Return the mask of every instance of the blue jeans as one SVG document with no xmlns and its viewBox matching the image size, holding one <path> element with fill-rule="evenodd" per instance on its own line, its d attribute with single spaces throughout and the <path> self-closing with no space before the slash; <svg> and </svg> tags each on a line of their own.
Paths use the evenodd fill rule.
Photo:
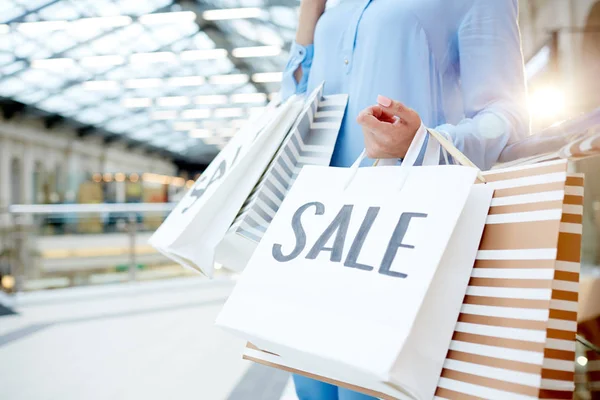
<svg viewBox="0 0 600 400">
<path fill-rule="evenodd" d="M 298 375 L 293 375 L 293 378 L 297 395 L 300 400 L 377 400 L 376 398 L 353 391 L 322 382 Z"/>
</svg>

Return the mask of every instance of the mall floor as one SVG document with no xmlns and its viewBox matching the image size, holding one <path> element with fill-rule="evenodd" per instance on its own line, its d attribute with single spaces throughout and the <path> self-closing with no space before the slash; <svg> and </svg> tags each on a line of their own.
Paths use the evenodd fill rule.
<svg viewBox="0 0 600 400">
<path fill-rule="evenodd" d="M 296 400 L 289 374 L 250 363 L 241 359 L 244 342 L 214 327 L 213 322 L 235 282 L 227 277 L 211 281 L 201 278 L 181 278 L 175 280 L 68 289 L 27 294 L 19 298 L 13 308 L 16 314 L 0 316 L 0 399 L 14 400 L 175 399 L 222 400 Z"/>
</svg>

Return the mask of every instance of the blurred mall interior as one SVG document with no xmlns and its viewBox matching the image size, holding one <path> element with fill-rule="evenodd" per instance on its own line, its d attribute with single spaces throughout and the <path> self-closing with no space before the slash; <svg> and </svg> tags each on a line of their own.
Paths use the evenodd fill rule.
<svg viewBox="0 0 600 400">
<path fill-rule="evenodd" d="M 298 0 L 0 0 L 0 399 L 63 399 L 296 399 L 289 373 L 256 365 L 240 359 L 244 343 L 213 327 L 213 321 L 238 277 L 218 264 L 215 279 L 207 279 L 168 260 L 148 244 L 148 238 L 229 139 L 278 92 L 298 18 Z M 518 0 L 533 132 L 569 135 L 600 127 L 600 0 Z M 600 317 L 600 304 L 597 297 L 600 275 L 600 155 L 570 163 L 571 170 L 586 173 L 580 302 L 599 305 L 585 316 L 587 323 Z M 576 399 L 593 399 L 600 393 L 600 361 L 588 360 L 591 349 L 579 343 Z M 600 344 L 600 322 L 581 338 L 589 345 Z M 565 119 L 578 121 L 570 132 L 561 130 Z"/>
</svg>

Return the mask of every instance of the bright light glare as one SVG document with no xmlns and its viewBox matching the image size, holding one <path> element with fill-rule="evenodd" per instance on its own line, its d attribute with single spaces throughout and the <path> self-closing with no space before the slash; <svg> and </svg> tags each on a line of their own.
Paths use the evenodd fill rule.
<svg viewBox="0 0 600 400">
<path fill-rule="evenodd" d="M 0 34 L 6 34 L 11 31 L 9 25 L 5 24 L 0 24 Z"/>
<path fill-rule="evenodd" d="M 144 88 L 157 87 L 161 86 L 162 82 L 162 80 L 161 79 L 151 78 L 146 78 L 144 79 L 134 79 L 125 81 L 125 87 L 134 89 L 137 88 Z"/>
<path fill-rule="evenodd" d="M 181 60 L 189 61 L 192 60 L 199 60 L 218 59 L 227 57 L 227 49 L 209 49 L 207 50 L 189 50 L 181 52 L 180 55 Z"/>
<path fill-rule="evenodd" d="M 43 69 L 59 69 L 68 68 L 74 65 L 74 60 L 69 58 L 52 58 L 50 59 L 44 59 L 32 60 L 31 65 L 32 68 Z"/>
<path fill-rule="evenodd" d="M 24 32 L 34 33 L 41 32 L 45 32 L 57 30 L 66 28 L 70 24 L 66 21 L 40 21 L 38 22 L 31 22 L 21 23 L 17 25 L 17 30 Z"/>
<path fill-rule="evenodd" d="M 120 87 L 117 81 L 105 81 L 99 80 L 97 81 L 91 81 L 83 82 L 82 85 L 84 89 L 92 91 L 99 91 L 118 90 Z"/>
<path fill-rule="evenodd" d="M 239 94 L 235 94 L 231 96 L 232 103 L 262 103 L 266 101 L 267 97 L 266 93 L 241 93 Z"/>
<path fill-rule="evenodd" d="M 565 111 L 566 103 L 564 93 L 559 89 L 552 87 L 545 87 L 537 90 L 530 95 L 529 100 L 529 107 L 532 114 L 535 117 L 543 119 L 550 118 L 557 118 Z"/>
<path fill-rule="evenodd" d="M 232 120 L 230 121 L 230 125 L 232 128 L 236 128 L 238 129 L 244 127 L 248 122 L 247 120 L 243 119 L 235 119 L 237 120 Z"/>
<path fill-rule="evenodd" d="M 543 70 L 549 64 L 551 55 L 551 51 L 550 46 L 544 46 L 540 51 L 533 56 L 525 66 L 525 72 L 527 80 L 529 80 Z"/>
<path fill-rule="evenodd" d="M 124 26 L 128 25 L 132 23 L 132 18 L 128 16 L 113 16 L 109 17 L 102 17 L 84 18 L 80 19 L 70 22 L 70 26 L 75 25 L 82 27 L 98 26 L 107 27 L 115 27 Z"/>
<path fill-rule="evenodd" d="M 167 110 L 163 110 L 161 111 L 155 111 L 150 117 L 154 120 L 168 120 L 177 118 L 177 112 L 175 111 Z"/>
<path fill-rule="evenodd" d="M 190 101 L 189 97 L 183 96 L 170 96 L 166 97 L 162 97 L 157 99 L 157 105 L 161 107 L 178 107 L 187 105 L 191 102 Z"/>
<path fill-rule="evenodd" d="M 155 52 L 151 53 L 138 53 L 130 55 L 130 63 L 137 63 L 144 64 L 162 62 L 174 62 L 178 59 L 175 54 L 171 52 Z"/>
<path fill-rule="evenodd" d="M 6 275 L 2 277 L 0 284 L 0 285 L 6 289 L 10 289 L 14 288 L 15 284 L 15 279 L 14 277 L 9 275 Z"/>
<path fill-rule="evenodd" d="M 588 361 L 588 359 L 584 356 L 580 356 L 578 357 L 577 358 L 577 363 L 582 366 L 583 366 L 587 365 Z"/>
<path fill-rule="evenodd" d="M 188 76 L 184 77 L 173 77 L 168 79 L 168 84 L 172 86 L 178 86 L 182 87 L 187 86 L 200 86 L 204 84 L 206 80 L 203 76 Z"/>
<path fill-rule="evenodd" d="M 20 23 L 16 25 L 17 29 L 22 32 L 35 33 L 75 28 L 76 29 L 81 29 L 93 27 L 117 27 L 126 26 L 132 23 L 132 18 L 128 16 L 111 16 L 109 17 L 102 17 L 84 18 L 71 21 L 60 20 L 56 21 L 41 21 Z"/>
<path fill-rule="evenodd" d="M 244 109 L 240 108 L 219 108 L 214 110 L 214 117 L 217 118 L 236 118 L 244 116 Z"/>
<path fill-rule="evenodd" d="M 219 85 L 221 84 L 225 85 L 230 84 L 242 84 L 248 82 L 248 75 L 242 74 L 231 74 L 227 75 L 214 75 L 210 77 L 210 83 Z"/>
<path fill-rule="evenodd" d="M 265 57 L 276 56 L 281 53 L 281 48 L 277 46 L 258 46 L 254 47 L 246 47 L 236 48 L 232 50 L 232 55 L 237 58 L 256 57 Z"/>
<path fill-rule="evenodd" d="M 189 109 L 181 112 L 181 118 L 186 119 L 203 119 L 210 118 L 211 113 L 211 109 Z"/>
<path fill-rule="evenodd" d="M 179 131 L 190 131 L 196 129 L 197 127 L 195 122 L 175 122 L 173 125 L 173 129 Z"/>
<path fill-rule="evenodd" d="M 224 9 L 208 10 L 203 13 L 203 18 L 206 20 L 218 20 L 235 19 L 256 18 L 260 17 L 263 13 L 260 8 L 232 8 L 228 9 Z"/>
<path fill-rule="evenodd" d="M 203 138 L 212 137 L 213 135 L 212 131 L 207 129 L 194 129 L 190 131 L 189 130 L 188 134 L 190 138 Z"/>
<path fill-rule="evenodd" d="M 282 78 L 282 73 L 280 72 L 269 72 L 267 73 L 257 73 L 253 74 L 252 79 L 254 82 L 261 83 L 277 82 L 281 82 Z"/>
<path fill-rule="evenodd" d="M 228 100 L 226 95 L 199 95 L 194 98 L 195 103 L 201 105 L 213 105 L 226 104 Z"/>
<path fill-rule="evenodd" d="M 174 23 L 178 23 L 188 21 L 194 21 L 196 18 L 196 14 L 191 11 L 185 11 L 181 12 L 175 12 L 159 13 L 143 15 L 138 18 L 139 22 L 143 24 L 150 25 L 157 24 Z"/>
<path fill-rule="evenodd" d="M 117 55 L 105 55 L 103 56 L 93 56 L 85 57 L 80 60 L 81 65 L 90 67 L 99 66 L 107 66 L 120 65 L 124 63 L 125 61 L 124 57 Z"/>
<path fill-rule="evenodd" d="M 152 104 L 152 99 L 148 98 L 126 98 L 122 100 L 122 102 L 123 106 L 127 108 L 139 108 L 150 107 Z"/>
</svg>

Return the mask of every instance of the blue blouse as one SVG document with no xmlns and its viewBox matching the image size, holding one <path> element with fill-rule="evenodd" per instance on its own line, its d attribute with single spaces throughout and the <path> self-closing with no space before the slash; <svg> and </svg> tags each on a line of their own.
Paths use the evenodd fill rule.
<svg viewBox="0 0 600 400">
<path fill-rule="evenodd" d="M 282 82 L 282 97 L 286 98 L 294 93 L 309 92 L 324 81 L 324 94 L 346 93 L 350 96 L 348 106 L 331 162 L 332 166 L 350 166 L 364 149 L 362 129 L 355 120 L 361 110 L 376 103 L 379 94 L 398 100 L 417 111 L 426 126 L 435 128 L 451 139 L 456 147 L 482 169 L 490 169 L 506 145 L 527 136 L 529 129 L 529 116 L 527 111 L 523 59 L 517 22 L 518 0 L 343 0 L 340 4 L 326 10 L 317 23 L 313 46 L 293 44 Z M 293 74 L 300 65 L 303 72 L 301 81 L 297 82 Z"/>
</svg>

